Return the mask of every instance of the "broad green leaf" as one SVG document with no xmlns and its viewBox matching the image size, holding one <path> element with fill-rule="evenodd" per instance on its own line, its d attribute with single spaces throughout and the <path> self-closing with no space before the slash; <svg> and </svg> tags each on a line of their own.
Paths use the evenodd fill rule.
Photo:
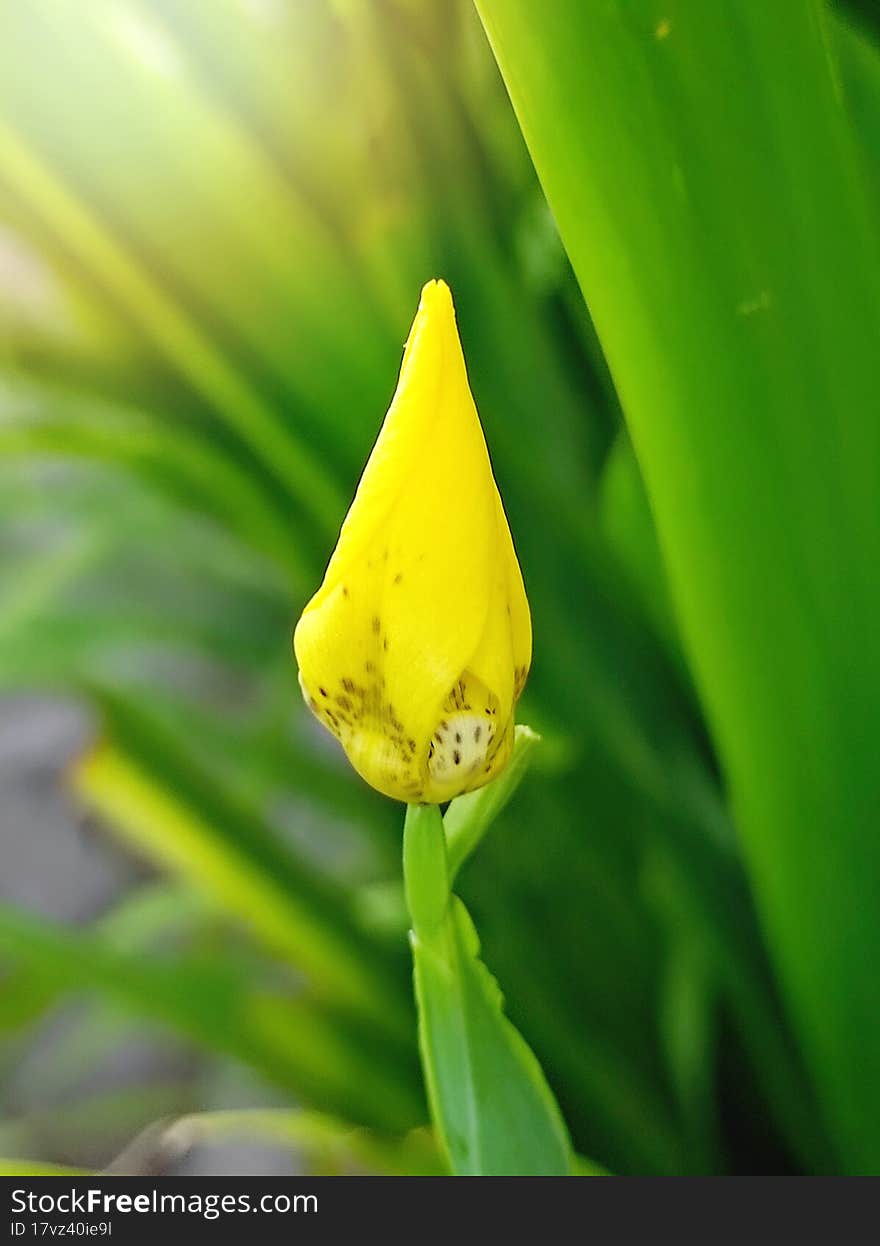
<svg viewBox="0 0 880 1246">
<path fill-rule="evenodd" d="M 839 72 L 842 95 L 864 157 L 868 189 L 874 195 L 875 213 L 880 212 L 880 46 L 873 40 L 860 33 L 857 25 L 844 20 L 831 22 L 829 29 L 833 51 Z M 874 21 L 878 21 L 880 14 L 875 10 Z"/>
<path fill-rule="evenodd" d="M 539 9 L 518 0 L 477 0 L 537 168 L 605 349 L 646 483 L 686 645 L 726 774 L 748 866 L 780 980 L 848 1171 L 876 1171 L 880 1161 L 880 1042 L 873 949 L 880 945 L 880 913 L 876 901 L 880 846 L 875 824 L 880 656 L 880 422 L 876 417 L 876 363 L 880 308 L 880 240 L 856 137 L 841 98 L 824 6 L 805 0 L 743 0 L 724 9 L 695 0 L 557 4 Z"/>
</svg>

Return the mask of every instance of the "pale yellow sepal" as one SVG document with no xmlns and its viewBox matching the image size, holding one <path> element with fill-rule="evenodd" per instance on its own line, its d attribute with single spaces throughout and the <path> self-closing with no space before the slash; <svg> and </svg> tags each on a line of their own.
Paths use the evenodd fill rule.
<svg viewBox="0 0 880 1246">
<path fill-rule="evenodd" d="M 316 715 L 339 739 L 356 770 L 376 789 L 400 801 L 440 803 L 487 783 L 507 763 L 512 745 L 515 707 L 531 661 L 531 623 L 522 578 L 467 377 L 450 291 L 442 280 L 426 284 L 405 349 L 398 386 L 319 589 L 307 606 L 293 634 L 303 696 Z"/>
</svg>

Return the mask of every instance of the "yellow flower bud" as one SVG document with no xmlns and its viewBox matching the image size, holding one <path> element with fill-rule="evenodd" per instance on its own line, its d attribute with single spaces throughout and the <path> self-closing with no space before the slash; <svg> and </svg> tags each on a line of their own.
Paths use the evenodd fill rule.
<svg viewBox="0 0 880 1246">
<path fill-rule="evenodd" d="M 487 783 L 508 763 L 513 741 L 515 707 L 531 662 L 531 623 L 523 582 L 466 373 L 450 291 L 442 280 L 427 283 L 406 345 L 397 388 L 320 587 L 303 612 L 293 638 L 304 698 L 317 717 L 341 742 L 353 766 L 372 787 L 400 801 L 440 803 Z"/>
</svg>

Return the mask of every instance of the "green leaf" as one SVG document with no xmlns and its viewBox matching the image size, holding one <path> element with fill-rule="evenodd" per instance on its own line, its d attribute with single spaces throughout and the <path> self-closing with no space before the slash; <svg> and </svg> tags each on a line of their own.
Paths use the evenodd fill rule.
<svg viewBox="0 0 880 1246">
<path fill-rule="evenodd" d="M 433 1119 L 447 1151 L 453 1171 L 459 1175 L 560 1175 L 572 1172 L 572 1158 L 565 1124 L 536 1057 L 503 1012 L 503 998 L 496 982 L 479 958 L 479 939 L 463 904 L 448 893 L 443 826 L 436 806 L 409 807 L 404 838 L 405 879 L 413 924 L 411 935 L 416 995 L 419 1013 L 419 1042 Z"/>
<path fill-rule="evenodd" d="M 824 6 L 809 0 L 747 0 L 719 9 L 700 0 L 617 0 L 599 5 L 570 0 L 539 9 L 520 0 L 477 0 L 537 168 L 608 358 L 647 487 L 685 641 L 730 789 L 745 855 L 779 978 L 848 1170 L 875 1172 L 880 1164 L 880 1036 L 874 951 L 880 944 L 876 742 L 880 731 L 880 422 L 876 417 L 880 242 L 858 141 L 841 96 Z"/>
<path fill-rule="evenodd" d="M 421 1050 L 433 1112 L 455 1172 L 460 1175 L 561 1175 L 571 1172 L 572 1164 L 566 1127 L 540 1066 L 524 1039 L 504 1015 L 501 989 L 479 958 L 479 943 L 473 924 L 460 900 L 452 896 L 450 912 L 435 938 L 412 937 Z"/>
</svg>

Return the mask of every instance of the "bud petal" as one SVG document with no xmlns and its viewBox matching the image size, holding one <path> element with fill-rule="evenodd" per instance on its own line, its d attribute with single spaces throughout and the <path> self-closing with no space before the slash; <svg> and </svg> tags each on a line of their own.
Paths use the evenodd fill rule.
<svg viewBox="0 0 880 1246">
<path fill-rule="evenodd" d="M 374 787 L 397 800 L 440 802 L 484 784 L 506 764 L 512 746 L 514 709 L 531 661 L 531 625 L 522 579 L 467 378 L 450 291 L 442 280 L 427 283 L 407 342 L 396 392 L 319 589 L 305 609 L 293 637 L 304 697 L 319 719 L 339 738 L 354 767 Z"/>
</svg>

